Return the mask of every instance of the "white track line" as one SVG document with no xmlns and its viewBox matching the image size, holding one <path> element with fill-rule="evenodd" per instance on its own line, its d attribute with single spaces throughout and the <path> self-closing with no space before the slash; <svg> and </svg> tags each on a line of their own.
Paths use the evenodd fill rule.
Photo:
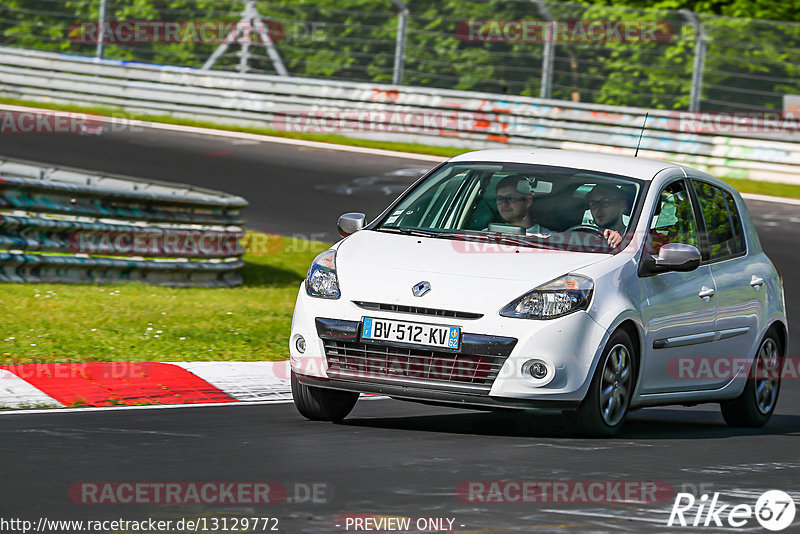
<svg viewBox="0 0 800 534">
<path fill-rule="evenodd" d="M 4 416 L 30 414 L 75 413 L 80 413 L 100 411 L 121 411 L 132 410 L 186 408 L 203 407 L 247 406 L 273 404 L 284 404 L 293 403 L 292 399 L 284 400 L 255 401 L 241 402 L 201 403 L 173 404 L 136 405 L 122 406 L 94 407 L 56 408 L 29 409 L 11 410 L 0 410 L 0 416 Z"/>
<path fill-rule="evenodd" d="M 293 399 L 278 399 L 274 400 L 210 403 L 163 404 L 155 405 L 138 405 L 95 407 L 53 408 L 19 409 L 0 410 L 0 416 L 7 416 L 33 414 L 74 413 L 80 413 L 102 411 L 124 411 L 154 409 L 199 408 L 214 407 L 244 407 L 258 405 L 287 404 L 293 403 Z M 361 395 L 358 402 L 385 400 L 390 397 L 375 395 Z"/>
</svg>

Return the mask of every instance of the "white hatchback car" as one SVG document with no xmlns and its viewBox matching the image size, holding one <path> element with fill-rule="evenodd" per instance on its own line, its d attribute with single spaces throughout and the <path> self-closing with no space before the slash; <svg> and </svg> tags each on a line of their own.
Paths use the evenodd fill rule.
<svg viewBox="0 0 800 534">
<path fill-rule="evenodd" d="M 765 425 L 776 407 L 788 334 L 781 275 L 764 253 L 742 197 L 723 181 L 679 164 L 627 157 L 556 150 L 519 149 L 478 151 L 457 156 L 428 172 L 367 226 L 363 214 L 343 214 L 338 223 L 342 240 L 314 260 L 297 298 L 290 339 L 293 398 L 300 413 L 311 420 L 341 421 L 352 410 L 360 393 L 380 394 L 404 400 L 476 409 L 509 408 L 564 412 L 569 428 L 582 435 L 610 435 L 617 431 L 632 408 L 677 404 L 720 403 L 725 420 L 736 427 Z"/>
</svg>

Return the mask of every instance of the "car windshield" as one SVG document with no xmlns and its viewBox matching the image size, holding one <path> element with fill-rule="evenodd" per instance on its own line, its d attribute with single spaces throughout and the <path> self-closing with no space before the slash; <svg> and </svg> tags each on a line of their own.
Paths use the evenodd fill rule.
<svg viewBox="0 0 800 534">
<path fill-rule="evenodd" d="M 409 192 L 388 212 L 374 229 L 389 232 L 420 234 L 456 239 L 496 240 L 517 245 L 589 252 L 613 253 L 622 248 L 610 246 L 602 236 L 608 230 L 619 233 L 624 241 L 629 238 L 644 182 L 632 178 L 606 173 L 569 168 L 515 163 L 450 163 L 438 169 Z"/>
</svg>

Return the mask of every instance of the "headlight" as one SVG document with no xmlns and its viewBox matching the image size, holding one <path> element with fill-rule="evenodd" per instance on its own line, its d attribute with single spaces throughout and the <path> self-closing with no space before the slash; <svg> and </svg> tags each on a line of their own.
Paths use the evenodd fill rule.
<svg viewBox="0 0 800 534">
<path fill-rule="evenodd" d="M 538 287 L 513 301 L 501 310 L 500 315 L 505 317 L 535 319 L 550 319 L 562 316 L 578 310 L 588 309 L 593 290 L 593 281 L 589 278 L 578 275 L 566 275 Z"/>
<path fill-rule="evenodd" d="M 306 291 L 309 296 L 328 299 L 337 299 L 341 296 L 336 272 L 335 257 L 335 250 L 328 250 L 318 255 L 314 260 L 308 272 L 305 283 Z"/>
</svg>

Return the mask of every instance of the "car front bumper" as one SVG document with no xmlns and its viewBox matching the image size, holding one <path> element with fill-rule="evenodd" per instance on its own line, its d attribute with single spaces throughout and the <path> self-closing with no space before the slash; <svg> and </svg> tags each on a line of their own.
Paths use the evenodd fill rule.
<svg viewBox="0 0 800 534">
<path fill-rule="evenodd" d="M 528 399 L 497 397 L 473 393 L 444 390 L 432 385 L 391 383 L 384 380 L 323 378 L 301 375 L 297 375 L 299 381 L 304 385 L 316 387 L 387 396 L 397 399 L 419 402 L 430 404 L 470 409 L 516 409 L 552 412 L 574 409 L 578 407 L 581 401 Z"/>
<path fill-rule="evenodd" d="M 301 286 L 295 308 L 289 345 L 291 368 L 303 383 L 320 387 L 386 395 L 403 399 L 462 406 L 559 410 L 574 408 L 584 398 L 608 332 L 582 310 L 554 320 L 529 320 L 500 317 L 497 312 L 489 313 L 478 319 L 464 319 L 362 309 L 355 302 L 342 299 L 330 300 L 309 297 Z M 463 343 L 457 352 L 389 343 L 367 343 L 360 339 L 361 322 L 365 316 L 461 327 Z M 534 359 L 545 362 L 549 372 L 547 380 L 536 380 L 527 371 L 527 365 Z M 297 347 L 297 337 L 304 337 L 306 348 L 302 354 Z"/>
</svg>

